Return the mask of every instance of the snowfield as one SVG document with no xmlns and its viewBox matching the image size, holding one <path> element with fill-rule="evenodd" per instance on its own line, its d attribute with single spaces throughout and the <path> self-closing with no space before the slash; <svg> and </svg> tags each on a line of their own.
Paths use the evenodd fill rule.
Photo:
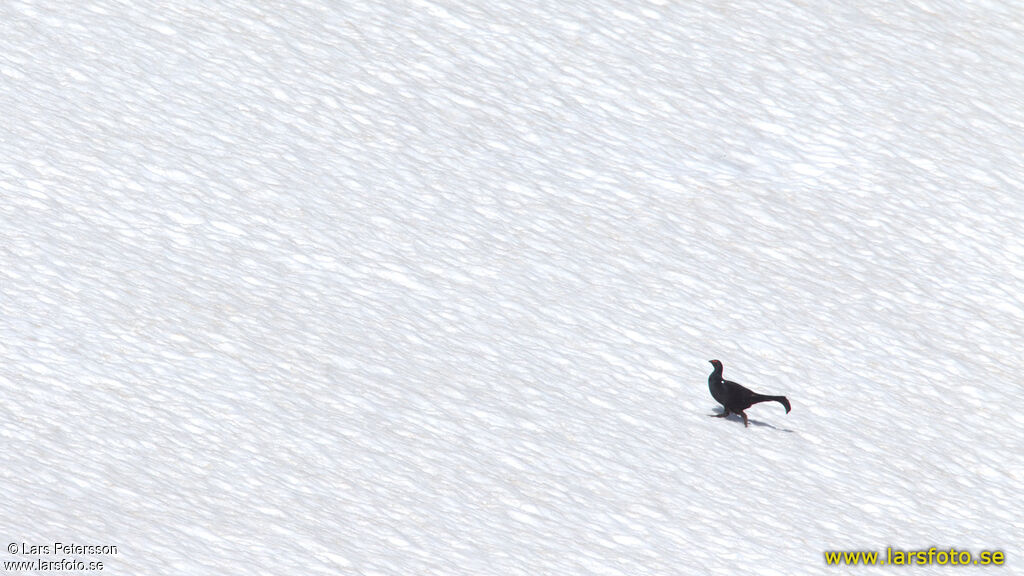
<svg viewBox="0 0 1024 576">
<path fill-rule="evenodd" d="M 1024 519 L 1024 24 L 1015 3 L 869 0 L 846 8 L 834 2 L 505 1 L 295 2 L 16 1 L 0 5 L 0 414 L 3 561 L 102 561 L 105 574 L 599 575 L 874 574 L 1020 573 Z M 829 567 L 824 551 L 928 550 L 1004 551 L 1005 567 Z M 724 361 L 726 378 L 792 401 L 792 413 L 771 402 L 747 410 L 751 423 L 707 417 L 720 409 L 706 388 L 713 357 Z M 117 554 L 64 554 L 56 544 L 117 546 Z"/>
</svg>

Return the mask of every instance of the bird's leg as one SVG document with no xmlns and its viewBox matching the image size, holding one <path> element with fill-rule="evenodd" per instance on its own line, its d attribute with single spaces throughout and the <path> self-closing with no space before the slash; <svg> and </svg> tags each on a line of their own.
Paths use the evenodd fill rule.
<svg viewBox="0 0 1024 576">
<path fill-rule="evenodd" d="M 742 411 L 739 411 L 738 414 L 742 417 L 744 424 L 745 427 L 749 427 L 748 424 L 748 418 L 746 414 Z"/>
</svg>

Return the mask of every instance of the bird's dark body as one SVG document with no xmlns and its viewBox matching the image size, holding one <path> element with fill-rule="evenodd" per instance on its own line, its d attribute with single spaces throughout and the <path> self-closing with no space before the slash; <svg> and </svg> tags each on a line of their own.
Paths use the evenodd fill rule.
<svg viewBox="0 0 1024 576">
<path fill-rule="evenodd" d="M 722 418 L 732 413 L 740 415 L 743 419 L 744 425 L 748 427 L 748 419 L 744 411 L 754 404 L 767 401 L 777 401 L 785 407 L 787 413 L 791 411 L 791 406 L 786 396 L 770 396 L 757 393 L 737 383 L 723 379 L 723 364 L 716 359 L 709 362 L 715 367 L 709 378 L 709 390 L 714 399 L 724 407 L 724 413 L 715 415 Z"/>
</svg>

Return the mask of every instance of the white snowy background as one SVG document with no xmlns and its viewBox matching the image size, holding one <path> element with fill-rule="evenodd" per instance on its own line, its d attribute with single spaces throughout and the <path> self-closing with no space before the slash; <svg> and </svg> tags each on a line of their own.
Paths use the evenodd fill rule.
<svg viewBox="0 0 1024 576">
<path fill-rule="evenodd" d="M 1024 6 L 1017 2 L 899 1 L 588 1 L 202 2 L 13 0 L 0 4 L 0 477 L 2 560 L 34 559 L 5 553 L 7 544 L 116 544 L 119 555 L 102 557 L 108 574 L 609 575 L 666 574 L 840 574 L 853 570 L 825 566 L 823 551 L 939 548 L 1006 551 L 1007 566 L 966 572 L 1021 573 L 1024 505 Z M 774 402 L 750 408 L 751 425 L 707 417 L 719 409 L 706 389 L 711 357 L 725 362 L 725 377 L 793 401 L 790 415 Z M 900 572 L 901 568 L 857 568 L 858 575 Z M 952 567 L 909 569 L 946 575 Z"/>
</svg>

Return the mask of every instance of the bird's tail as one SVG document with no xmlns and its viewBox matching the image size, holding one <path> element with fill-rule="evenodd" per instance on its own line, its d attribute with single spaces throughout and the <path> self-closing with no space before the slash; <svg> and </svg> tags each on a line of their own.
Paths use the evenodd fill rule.
<svg viewBox="0 0 1024 576">
<path fill-rule="evenodd" d="M 752 404 L 768 401 L 774 401 L 778 402 L 784 406 L 787 414 L 791 409 L 790 401 L 784 396 L 768 396 L 755 393 L 752 397 Z"/>
</svg>

